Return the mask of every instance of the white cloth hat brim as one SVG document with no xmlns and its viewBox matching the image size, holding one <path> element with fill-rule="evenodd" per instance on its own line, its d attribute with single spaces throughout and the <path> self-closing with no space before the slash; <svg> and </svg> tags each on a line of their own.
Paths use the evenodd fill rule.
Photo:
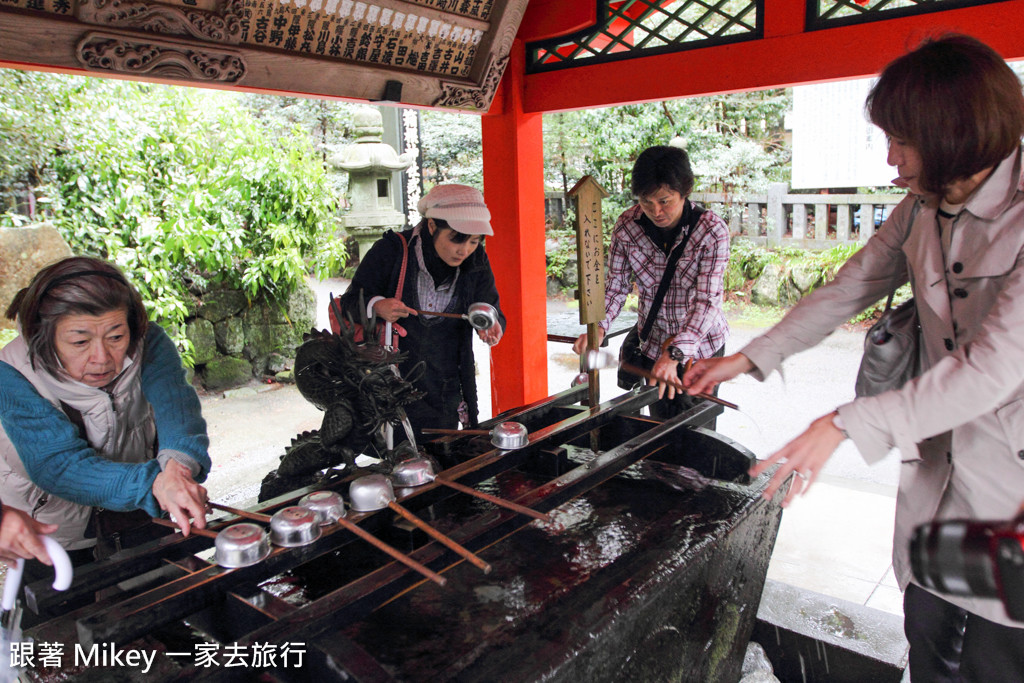
<svg viewBox="0 0 1024 683">
<path fill-rule="evenodd" d="M 476 206 L 440 207 L 433 207 L 426 210 L 424 217 L 433 218 L 445 221 L 452 229 L 460 233 L 470 235 L 482 235 L 489 236 L 494 234 L 490 222 L 491 214 L 485 206 L 474 205 Z"/>
</svg>

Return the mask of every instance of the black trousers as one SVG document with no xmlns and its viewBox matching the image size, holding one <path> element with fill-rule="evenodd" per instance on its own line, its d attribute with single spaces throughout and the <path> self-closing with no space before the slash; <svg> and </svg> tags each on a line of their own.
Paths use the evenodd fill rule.
<svg viewBox="0 0 1024 683">
<path fill-rule="evenodd" d="M 998 624 L 966 611 L 911 583 L 904 596 L 905 632 L 910 645 L 909 664 L 912 683 L 962 682 L 967 683 L 1018 683 L 1024 680 L 1024 628 L 1014 628 Z"/>
</svg>

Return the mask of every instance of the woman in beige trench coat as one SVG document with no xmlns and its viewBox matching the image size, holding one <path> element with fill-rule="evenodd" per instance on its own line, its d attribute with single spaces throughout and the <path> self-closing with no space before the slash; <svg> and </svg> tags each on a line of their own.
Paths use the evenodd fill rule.
<svg viewBox="0 0 1024 683">
<path fill-rule="evenodd" d="M 792 354 L 815 345 L 845 321 L 887 295 L 894 285 L 911 282 L 923 335 L 922 374 L 898 390 L 853 401 L 814 421 L 803 434 L 751 470 L 755 476 L 780 462 L 765 495 L 770 497 L 796 473 L 783 505 L 810 486 L 839 443 L 850 437 L 868 463 L 879 460 L 895 447 L 902 459 L 894 542 L 894 566 L 904 597 L 905 628 L 910 645 L 910 671 L 914 681 L 966 680 L 977 681 L 1024 681 L 1024 624 L 1010 620 L 999 600 L 935 595 L 913 582 L 908 557 L 909 540 L 916 525 L 935 520 L 961 518 L 1005 520 L 1014 517 L 1024 498 L 1024 175 L 1020 137 L 1024 134 L 1024 96 L 1017 76 L 993 50 L 966 35 L 930 40 L 888 65 L 868 96 L 867 114 L 889 137 L 888 162 L 900 172 L 894 183 L 910 190 L 875 236 L 843 266 L 833 281 L 804 299 L 777 325 L 734 355 L 698 362 L 683 380 L 691 394 L 704 391 L 745 371 L 762 380 Z"/>
</svg>

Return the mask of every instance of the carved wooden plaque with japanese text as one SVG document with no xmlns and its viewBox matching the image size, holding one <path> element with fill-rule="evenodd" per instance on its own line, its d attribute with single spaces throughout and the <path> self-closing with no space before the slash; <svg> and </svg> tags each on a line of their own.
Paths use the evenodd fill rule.
<svg viewBox="0 0 1024 683">
<path fill-rule="evenodd" d="M 390 102 L 483 112 L 489 108 L 528 0 L 186 0 L 159 2 L 132 0 L 1 0 L 0 5 L 0 63 L 48 67 L 74 72 L 83 70 L 148 80 Z"/>
</svg>

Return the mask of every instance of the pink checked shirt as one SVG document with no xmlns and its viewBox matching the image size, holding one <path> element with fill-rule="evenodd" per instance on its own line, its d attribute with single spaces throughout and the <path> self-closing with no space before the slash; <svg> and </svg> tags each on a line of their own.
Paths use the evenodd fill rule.
<svg viewBox="0 0 1024 683">
<path fill-rule="evenodd" d="M 709 210 L 704 210 L 676 267 L 676 273 L 666 294 L 648 339 L 641 343 L 641 351 L 649 358 L 657 360 L 661 345 L 667 338 L 688 358 L 700 359 L 710 357 L 724 345 L 728 336 L 728 326 L 722 310 L 725 271 L 728 264 L 730 243 L 728 227 L 721 218 Z M 606 331 L 620 312 L 635 281 L 639 294 L 638 326 L 642 331 L 669 257 L 648 238 L 638 220 L 644 214 L 638 205 L 623 212 L 616 223 L 609 253 L 605 304 L 607 317 L 600 324 Z M 675 243 L 682 240 L 683 230 Z"/>
</svg>

